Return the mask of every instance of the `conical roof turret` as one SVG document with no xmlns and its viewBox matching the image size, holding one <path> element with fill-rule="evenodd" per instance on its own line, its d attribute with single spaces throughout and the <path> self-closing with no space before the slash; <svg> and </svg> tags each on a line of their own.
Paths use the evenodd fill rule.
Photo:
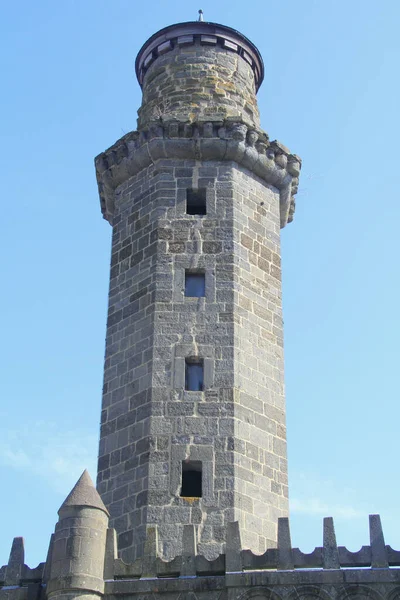
<svg viewBox="0 0 400 600">
<path fill-rule="evenodd" d="M 86 468 L 77 482 L 61 506 L 58 512 L 59 516 L 64 508 L 75 506 L 89 507 L 98 509 L 104 511 L 109 517 L 109 514 L 95 487 L 91 478 Z"/>
</svg>

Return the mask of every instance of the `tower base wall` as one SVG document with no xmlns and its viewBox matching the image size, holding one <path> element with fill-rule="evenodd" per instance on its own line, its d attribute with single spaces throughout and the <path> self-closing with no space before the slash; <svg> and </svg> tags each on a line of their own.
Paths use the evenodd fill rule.
<svg viewBox="0 0 400 600">
<path fill-rule="evenodd" d="M 280 191 L 234 161 L 206 161 L 161 159 L 120 185 L 115 194 L 110 287 L 101 437 L 98 472 L 98 489 L 111 515 L 111 525 L 118 531 L 121 556 L 127 563 L 143 556 L 148 527 L 158 526 L 159 553 L 168 560 L 180 553 L 183 527 L 188 524 L 196 525 L 200 552 L 210 559 L 222 552 L 227 522 L 239 521 L 245 546 L 260 553 L 277 543 L 277 519 L 288 515 L 280 255 Z M 183 493 L 184 468 L 193 464 L 200 470 L 201 493 Z M 201 363 L 203 378 L 200 390 L 187 389 L 186 370 L 192 361 Z M 194 274 L 203 278 L 204 288 L 198 296 L 186 291 L 186 277 Z M 203 214 L 190 214 L 188 193 L 197 193 L 204 203 Z"/>
</svg>

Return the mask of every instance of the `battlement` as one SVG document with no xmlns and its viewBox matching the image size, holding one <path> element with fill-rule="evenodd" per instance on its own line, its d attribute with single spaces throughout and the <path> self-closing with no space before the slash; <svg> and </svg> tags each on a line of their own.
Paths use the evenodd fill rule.
<svg viewBox="0 0 400 600">
<path fill-rule="evenodd" d="M 243 573 L 247 571 L 292 571 L 308 569 L 332 570 L 354 568 L 379 568 L 400 567 L 400 551 L 393 550 L 389 545 L 385 545 L 383 532 L 379 515 L 369 515 L 370 545 L 364 546 L 357 552 L 350 552 L 345 546 L 337 546 L 333 519 L 329 516 L 323 520 L 323 546 L 317 547 L 310 553 L 303 553 L 300 549 L 292 547 L 291 542 L 289 518 L 278 518 L 278 543 L 276 548 L 271 548 L 261 555 L 256 554 L 249 550 L 241 548 L 239 525 L 236 521 L 227 525 L 226 551 L 213 560 L 208 560 L 203 556 L 197 554 L 196 529 L 194 525 L 184 525 L 182 545 L 183 554 L 167 562 L 157 556 L 157 526 L 154 527 L 147 539 L 145 549 L 145 556 L 128 565 L 114 554 L 114 571 L 108 573 L 114 579 L 130 579 L 148 577 L 180 577 L 187 576 L 224 575 L 232 573 Z M 113 534 L 109 533 L 107 562 L 111 567 L 110 555 L 116 547 Z"/>
<path fill-rule="evenodd" d="M 96 157 L 95 161 L 101 208 L 104 218 L 112 224 L 114 212 L 115 190 L 124 182 L 152 164 L 164 159 L 214 161 L 233 161 L 249 170 L 266 182 L 280 190 L 280 220 L 281 228 L 293 220 L 295 209 L 295 198 L 298 188 L 301 160 L 297 155 L 291 153 L 284 145 L 277 141 L 269 141 L 268 135 L 263 131 L 252 128 L 236 118 L 221 120 L 192 121 L 183 122 L 173 118 L 164 117 L 156 120 L 140 130 L 128 133 L 107 150 Z"/>
<path fill-rule="evenodd" d="M 28 567 L 25 563 L 24 539 L 21 537 L 15 537 L 13 541 L 7 565 L 0 566 L 0 590 L 18 587 L 26 587 L 32 583 L 38 583 L 42 584 L 46 582 L 46 566 L 49 562 L 49 556 L 46 562 L 41 562 L 37 567 L 33 568 Z"/>
<path fill-rule="evenodd" d="M 234 597 L 249 598 L 255 595 L 273 599 L 291 598 L 294 588 L 299 599 L 318 598 L 386 598 L 394 600 L 400 597 L 400 553 L 385 544 L 380 515 L 369 515 L 370 544 L 361 548 L 358 552 L 351 552 L 345 547 L 337 545 L 333 519 L 329 517 L 323 520 L 323 545 L 310 553 L 303 553 L 300 549 L 292 547 L 288 518 L 279 518 L 277 547 L 268 549 L 264 554 L 258 555 L 241 547 L 239 524 L 235 522 L 228 525 L 225 544 L 227 549 L 213 561 L 197 554 L 196 527 L 192 525 L 185 525 L 183 531 L 182 554 L 167 562 L 158 557 L 158 543 L 157 526 L 148 530 L 144 556 L 133 563 L 127 564 L 119 558 L 115 530 L 108 528 L 105 544 L 104 573 L 104 597 L 128 596 L 153 593 L 178 595 L 192 593 L 199 598 L 216 598 L 225 591 L 230 590 Z M 8 564 L 0 568 L 0 599 L 36 600 L 47 597 L 47 588 L 54 558 L 54 536 L 52 536 L 46 562 L 33 569 L 24 564 L 24 546 L 22 538 L 14 538 Z"/>
</svg>

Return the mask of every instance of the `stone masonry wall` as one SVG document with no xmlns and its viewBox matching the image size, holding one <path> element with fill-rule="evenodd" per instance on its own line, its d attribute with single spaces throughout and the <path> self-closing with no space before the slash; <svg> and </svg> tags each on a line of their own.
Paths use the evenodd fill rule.
<svg viewBox="0 0 400 600">
<path fill-rule="evenodd" d="M 182 525 L 191 523 L 198 527 L 199 551 L 210 557 L 222 551 L 226 522 L 239 520 L 245 545 L 259 552 L 276 540 L 276 516 L 285 516 L 287 507 L 282 485 L 285 481 L 283 413 L 280 283 L 273 256 L 279 251 L 279 194 L 249 172 L 230 162 L 161 160 L 120 186 L 116 191 L 101 440 L 100 446 L 98 488 L 111 515 L 111 524 L 117 529 L 122 559 L 130 561 L 143 554 L 146 531 L 157 523 L 161 554 L 167 558 L 179 554 Z M 182 461 L 202 461 L 202 499 L 181 499 Z M 201 357 L 204 362 L 204 392 L 184 391 L 184 373 L 186 357 Z M 206 297 L 198 298 L 185 297 L 183 291 L 185 269 L 205 271 Z M 207 212 L 206 216 L 186 215 L 186 191 L 206 187 Z M 249 250 L 249 238 L 255 245 Z"/>
<path fill-rule="evenodd" d="M 235 387 L 237 391 L 235 406 L 235 436 L 240 442 L 241 452 L 235 455 L 237 471 L 234 488 L 238 493 L 238 505 L 245 507 L 241 528 L 244 547 L 263 552 L 276 542 L 278 518 L 288 515 L 288 500 L 284 382 L 284 367 L 280 254 L 279 204 L 274 189 L 242 169 L 233 169 L 234 180 L 235 288 Z"/>
<path fill-rule="evenodd" d="M 113 229 L 107 330 L 97 487 L 111 515 L 111 520 L 119 535 L 119 545 L 122 552 L 133 545 L 133 532 L 137 543 L 144 540 L 145 530 L 149 467 L 151 396 L 155 291 L 157 287 L 156 260 L 157 241 L 154 232 L 154 220 L 150 218 L 154 207 L 150 197 L 158 183 L 157 176 L 150 184 L 146 170 L 120 188 L 116 194 L 117 206 Z"/>
<path fill-rule="evenodd" d="M 172 118 L 192 121 L 233 117 L 239 118 L 257 128 L 260 126 L 259 115 L 255 93 L 254 73 L 251 66 L 242 56 L 219 46 L 215 37 L 215 43 L 201 43 L 200 39 L 195 40 L 193 45 L 178 45 L 172 50 L 158 57 L 149 67 L 144 78 L 142 107 L 138 111 L 139 116 L 138 125 L 139 129 L 161 117 L 165 120 Z"/>
<path fill-rule="evenodd" d="M 145 556 L 128 565 L 118 557 L 114 530 L 109 528 L 105 537 L 106 517 L 98 528 L 99 522 L 94 518 L 93 528 L 85 516 L 91 520 L 97 509 L 92 506 L 83 506 L 77 501 L 99 504 L 92 491 L 86 487 L 86 495 L 81 493 L 74 503 L 75 517 L 71 523 L 57 528 L 55 536 L 51 537 L 46 561 L 31 570 L 24 562 L 23 538 L 14 538 L 8 564 L 0 567 L 0 600 L 43 600 L 57 598 L 61 600 L 128 599 L 145 600 L 157 598 L 163 600 L 400 600 L 400 552 L 386 545 L 379 515 L 369 515 L 370 545 L 365 545 L 357 552 L 350 552 L 346 547 L 337 545 L 333 519 L 329 517 L 324 519 L 322 544 L 308 554 L 292 547 L 288 518 L 278 519 L 278 545 L 261 555 L 242 549 L 239 523 L 229 523 L 226 530 L 226 552 L 211 562 L 197 552 L 196 534 L 194 525 L 184 525 L 182 543 L 183 553 L 167 563 L 157 556 L 157 527 L 153 527 L 146 541 Z M 71 520 L 64 512 L 60 520 Z M 60 552 L 64 563 L 60 571 Z M 57 536 L 62 531 L 67 537 Z"/>
</svg>

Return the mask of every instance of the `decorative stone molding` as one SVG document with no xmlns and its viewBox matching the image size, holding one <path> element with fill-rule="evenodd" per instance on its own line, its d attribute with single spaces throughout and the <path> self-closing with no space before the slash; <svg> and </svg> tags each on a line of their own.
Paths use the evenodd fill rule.
<svg viewBox="0 0 400 600">
<path fill-rule="evenodd" d="M 124 182 L 160 159 L 175 159 L 209 161 L 232 161 L 247 169 L 280 191 L 280 216 L 281 228 L 293 220 L 295 202 L 302 160 L 277 141 L 270 142 L 268 136 L 265 132 L 252 129 L 242 122 L 233 121 L 181 122 L 173 119 L 168 121 L 164 120 L 151 123 L 148 129 L 127 134 L 106 151 L 97 156 L 95 160 L 101 207 L 104 218 L 112 224 L 114 209 L 114 191 Z"/>
<path fill-rule="evenodd" d="M 292 593 L 289 595 L 288 600 L 330 600 L 331 596 L 327 593 L 316 586 L 311 585 L 301 586 L 296 586 Z"/>
<path fill-rule="evenodd" d="M 267 588 L 263 587 L 253 587 L 246 590 L 239 596 L 238 600 L 281 600 L 281 597 Z"/>
<path fill-rule="evenodd" d="M 378 592 L 364 585 L 357 584 L 352 585 L 347 587 L 338 595 L 338 600 L 382 600 L 382 595 Z"/>
</svg>

